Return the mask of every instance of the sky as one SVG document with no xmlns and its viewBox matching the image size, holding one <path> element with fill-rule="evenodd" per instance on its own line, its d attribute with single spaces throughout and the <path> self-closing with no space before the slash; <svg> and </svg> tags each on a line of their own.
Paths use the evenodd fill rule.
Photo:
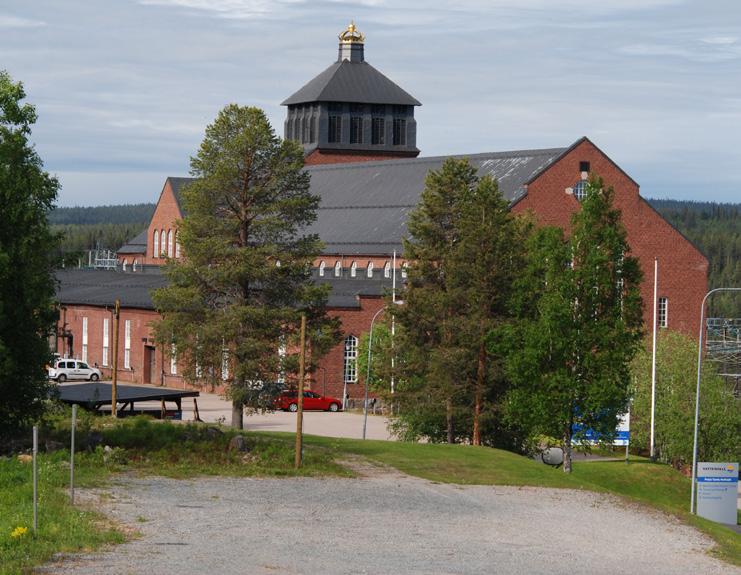
<svg viewBox="0 0 741 575">
<path fill-rule="evenodd" d="M 736 0 L 355 0 L 3 0 L 0 4 L 0 67 L 25 86 L 28 101 L 36 106 L 39 118 L 31 136 L 47 170 L 61 180 L 59 206 L 156 202 L 166 176 L 188 176 L 189 161 L 204 136 L 204 129 L 227 103 L 262 107 L 281 136 L 285 109 L 279 103 L 336 60 L 338 36 L 352 18 L 366 37 L 365 59 L 424 104 L 416 110 L 419 149 L 427 156 L 568 146 L 586 135 L 638 182 L 645 197 L 741 203 L 741 3 Z"/>
</svg>

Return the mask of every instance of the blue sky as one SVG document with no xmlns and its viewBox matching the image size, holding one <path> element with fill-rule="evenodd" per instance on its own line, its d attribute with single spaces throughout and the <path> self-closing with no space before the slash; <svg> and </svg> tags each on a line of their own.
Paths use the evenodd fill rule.
<svg viewBox="0 0 741 575">
<path fill-rule="evenodd" d="M 156 201 L 166 175 L 187 175 L 189 159 L 202 139 L 204 128 L 228 102 L 263 107 L 280 134 L 285 113 L 279 103 L 336 59 L 337 36 L 352 18 L 366 37 L 366 59 L 424 103 L 417 111 L 418 145 L 424 156 L 567 146 L 585 134 L 640 183 L 643 196 L 741 202 L 741 3 L 736 0 L 461 0 L 457 2 L 392 0 L 4 0 L 0 6 L 0 67 L 22 82 L 40 117 L 32 135 L 47 169 L 61 179 L 60 205 L 91 205 Z"/>
</svg>

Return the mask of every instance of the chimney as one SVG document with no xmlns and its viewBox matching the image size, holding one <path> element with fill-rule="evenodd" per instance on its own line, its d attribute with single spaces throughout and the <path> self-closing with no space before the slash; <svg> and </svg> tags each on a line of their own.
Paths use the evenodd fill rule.
<svg viewBox="0 0 741 575">
<path fill-rule="evenodd" d="M 338 62 L 345 60 L 358 63 L 364 61 L 364 35 L 358 31 L 352 20 L 346 30 L 337 37 L 340 39 L 339 48 Z"/>
</svg>

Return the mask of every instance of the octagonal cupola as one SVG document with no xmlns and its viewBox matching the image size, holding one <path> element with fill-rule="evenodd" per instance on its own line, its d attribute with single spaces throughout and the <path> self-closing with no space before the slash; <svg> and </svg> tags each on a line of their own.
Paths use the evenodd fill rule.
<svg viewBox="0 0 741 575">
<path fill-rule="evenodd" d="M 421 105 L 419 101 L 364 60 L 365 37 L 352 22 L 339 36 L 338 60 L 281 103 L 289 109 L 284 126 L 284 137 L 302 143 L 307 156 L 317 151 L 326 156 L 346 155 L 366 159 L 375 159 L 418 156 L 419 152 L 416 146 L 416 122 L 414 118 L 414 107 Z"/>
</svg>

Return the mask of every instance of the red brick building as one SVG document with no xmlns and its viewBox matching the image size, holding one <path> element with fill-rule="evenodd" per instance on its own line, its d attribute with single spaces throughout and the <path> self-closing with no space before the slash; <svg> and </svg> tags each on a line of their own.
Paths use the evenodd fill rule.
<svg viewBox="0 0 741 575">
<path fill-rule="evenodd" d="M 364 391 L 357 373 L 357 338 L 369 329 L 371 318 L 383 304 L 383 295 L 405 279 L 402 245 L 408 213 L 418 204 L 427 173 L 440 168 L 446 157 L 417 158 L 414 107 L 420 103 L 364 61 L 362 36 L 352 27 L 340 36 L 339 60 L 284 102 L 288 109 L 284 136 L 303 143 L 312 192 L 322 197 L 317 221 L 308 231 L 319 234 L 326 246 L 314 269 L 315 281 L 331 284 L 330 312 L 342 320 L 343 340 L 322 360 L 320 369 L 313 375 L 313 387 L 339 397 L 346 388 L 350 397 L 360 397 Z M 480 175 L 491 174 L 516 213 L 531 211 L 540 223 L 568 227 L 571 214 L 577 211 L 589 174 L 597 174 L 615 189 L 615 204 L 621 211 L 632 251 L 640 260 L 645 276 L 642 288 L 646 326 L 651 325 L 654 258 L 659 258 L 660 272 L 659 295 L 660 326 L 694 335 L 699 328 L 697 310 L 706 291 L 708 262 L 704 256 L 640 197 L 638 184 L 586 137 L 565 148 L 475 154 L 466 156 Z M 176 362 L 167 351 L 154 346 L 150 325 L 156 318 L 149 291 L 165 283 L 158 269 L 167 257 L 181 257 L 176 222 L 184 216 L 180 196 L 189 178 L 167 178 L 148 229 L 118 251 L 119 271 L 67 270 L 60 273 L 59 299 L 62 306 L 57 340 L 58 350 L 110 369 L 113 342 L 111 307 L 117 297 L 122 303 L 119 349 L 120 380 L 184 386 Z"/>
</svg>

